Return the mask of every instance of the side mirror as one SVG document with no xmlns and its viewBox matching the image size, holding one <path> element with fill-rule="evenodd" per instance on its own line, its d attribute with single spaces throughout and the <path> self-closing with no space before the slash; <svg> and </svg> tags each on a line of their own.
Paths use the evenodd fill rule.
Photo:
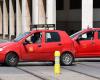
<svg viewBox="0 0 100 80">
<path fill-rule="evenodd" d="M 28 40 L 25 40 L 23 43 L 23 45 L 26 45 L 30 43 Z"/>
<path fill-rule="evenodd" d="M 25 42 L 23 42 L 23 45 L 27 45 L 27 43 Z"/>
</svg>

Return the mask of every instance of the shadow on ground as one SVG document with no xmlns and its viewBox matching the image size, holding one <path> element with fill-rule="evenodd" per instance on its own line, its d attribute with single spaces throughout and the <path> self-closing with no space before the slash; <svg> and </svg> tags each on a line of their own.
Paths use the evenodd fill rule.
<svg viewBox="0 0 100 80">
<path fill-rule="evenodd" d="M 22 67 L 35 66 L 52 66 L 53 68 L 54 64 L 51 62 L 19 62 L 18 67 Z M 75 60 L 75 62 L 70 66 L 76 66 L 78 61 L 80 63 L 85 62 L 100 62 L 100 60 L 93 60 L 91 59 L 87 60 L 83 59 L 85 60 Z M 0 67 L 9 67 L 4 65 L 5 64 L 0 64 Z M 62 64 L 62 66 L 63 66 L 63 65 Z"/>
</svg>

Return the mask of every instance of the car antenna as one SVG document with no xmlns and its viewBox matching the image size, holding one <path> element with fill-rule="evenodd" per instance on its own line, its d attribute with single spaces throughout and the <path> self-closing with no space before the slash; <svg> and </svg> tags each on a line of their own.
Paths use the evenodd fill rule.
<svg viewBox="0 0 100 80">
<path fill-rule="evenodd" d="M 88 25 L 87 29 L 91 29 L 89 25 Z"/>
</svg>

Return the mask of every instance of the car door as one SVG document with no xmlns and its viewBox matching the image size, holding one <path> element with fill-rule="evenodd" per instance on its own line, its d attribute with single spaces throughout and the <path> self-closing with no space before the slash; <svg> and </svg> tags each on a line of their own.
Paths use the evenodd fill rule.
<svg viewBox="0 0 100 80">
<path fill-rule="evenodd" d="M 97 57 L 100 57 L 100 30 L 99 30 L 97 31 L 96 32 L 95 46 L 95 51 L 96 49 L 95 54 L 96 52 L 95 56 Z"/>
<path fill-rule="evenodd" d="M 24 48 L 22 51 L 23 55 L 26 54 L 27 54 L 26 60 L 31 61 L 39 61 L 44 59 L 42 54 L 44 49 L 42 42 L 42 32 L 37 32 L 33 34 L 26 38 L 24 42 L 23 41 L 24 45 L 23 43 L 22 48 Z M 24 56 L 23 57 L 25 60 Z"/>
<path fill-rule="evenodd" d="M 95 50 L 96 52 L 95 47 L 95 32 L 93 31 L 89 31 L 84 33 L 80 35 L 79 35 L 77 39 L 74 43 L 76 51 L 76 56 L 79 57 L 90 57 L 95 56 Z"/>
<path fill-rule="evenodd" d="M 63 44 L 62 43 L 60 36 L 58 32 L 45 32 L 45 41 L 44 45 L 45 49 L 44 51 L 46 59 L 45 57 L 45 59 L 49 60 L 53 60 L 54 58 L 54 52 L 57 51 L 61 51 L 62 49 Z"/>
</svg>

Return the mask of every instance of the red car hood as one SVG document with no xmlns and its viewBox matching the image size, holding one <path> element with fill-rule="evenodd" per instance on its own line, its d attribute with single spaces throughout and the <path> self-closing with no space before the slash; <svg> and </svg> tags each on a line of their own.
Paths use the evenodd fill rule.
<svg viewBox="0 0 100 80">
<path fill-rule="evenodd" d="M 4 47 L 5 45 L 5 47 L 11 45 L 15 43 L 16 42 L 6 42 L 4 43 L 0 43 L 0 47 Z"/>
</svg>

